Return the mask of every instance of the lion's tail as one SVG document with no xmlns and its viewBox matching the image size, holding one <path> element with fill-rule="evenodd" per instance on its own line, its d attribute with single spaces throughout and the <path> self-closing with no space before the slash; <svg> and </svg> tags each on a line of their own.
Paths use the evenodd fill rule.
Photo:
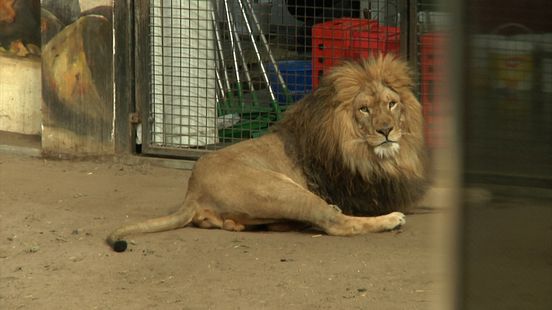
<svg viewBox="0 0 552 310">
<path fill-rule="evenodd" d="M 127 243 L 124 239 L 126 236 L 139 233 L 148 233 L 165 231 L 184 227 L 191 222 L 195 213 L 195 208 L 182 208 L 182 209 L 170 215 L 162 217 L 146 220 L 142 222 L 126 225 L 119 228 L 112 232 L 106 239 L 107 243 L 117 252 L 121 252 L 125 251 L 127 247 Z"/>
</svg>

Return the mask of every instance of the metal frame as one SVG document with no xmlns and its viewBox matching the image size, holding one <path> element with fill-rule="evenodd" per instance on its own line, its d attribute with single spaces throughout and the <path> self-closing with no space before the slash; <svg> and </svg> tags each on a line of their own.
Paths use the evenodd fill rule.
<svg viewBox="0 0 552 310">
<path fill-rule="evenodd" d="M 401 0 L 401 16 L 405 16 L 401 20 L 401 46 L 402 56 L 407 59 L 410 64 L 411 68 L 417 68 L 418 64 L 417 35 L 417 0 Z"/>
<path fill-rule="evenodd" d="M 141 151 L 145 154 L 172 157 L 196 158 L 209 151 L 198 149 L 193 150 L 182 148 L 162 147 L 153 145 L 151 137 L 152 125 L 153 119 L 151 115 L 151 60 L 150 49 L 151 45 L 150 22 L 150 0 L 140 0 L 135 3 L 135 42 L 136 42 L 134 55 L 135 71 L 135 89 L 136 111 L 140 118 L 142 143 Z"/>
</svg>

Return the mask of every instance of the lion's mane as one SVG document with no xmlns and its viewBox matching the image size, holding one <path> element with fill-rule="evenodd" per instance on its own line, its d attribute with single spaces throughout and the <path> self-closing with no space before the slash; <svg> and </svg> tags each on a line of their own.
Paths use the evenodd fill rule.
<svg viewBox="0 0 552 310">
<path fill-rule="evenodd" d="M 423 195 L 425 188 L 425 168 L 426 160 L 423 137 L 423 121 L 420 104 L 412 93 L 413 83 L 410 72 L 406 63 L 389 55 L 370 58 L 365 60 L 343 62 L 324 76 L 318 89 L 304 98 L 287 111 L 284 117 L 274 129 L 281 136 L 285 143 L 287 152 L 301 168 L 306 176 L 309 189 L 323 198 L 329 203 L 339 206 L 345 214 L 356 215 L 378 215 L 403 209 L 413 204 Z M 353 130 L 352 103 L 356 95 L 360 93 L 367 83 L 377 81 L 399 93 L 402 102 L 401 121 L 402 135 L 399 154 L 391 158 L 380 158 L 365 144 L 351 144 L 346 142 L 358 138 Z"/>
</svg>

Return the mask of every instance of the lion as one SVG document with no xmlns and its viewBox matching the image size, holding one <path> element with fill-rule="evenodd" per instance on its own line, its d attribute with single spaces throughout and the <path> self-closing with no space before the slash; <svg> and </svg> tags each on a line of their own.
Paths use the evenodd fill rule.
<svg viewBox="0 0 552 310">
<path fill-rule="evenodd" d="M 422 197 L 426 187 L 426 171 L 421 106 L 412 92 L 413 82 L 407 63 L 388 54 L 357 61 L 343 61 L 324 76 L 318 88 L 291 107 L 269 133 L 258 138 L 244 141 L 202 156 L 195 165 L 189 180 L 189 186 L 182 207 L 173 214 L 118 228 L 108 236 L 107 243 L 117 252 L 125 251 L 127 244 L 124 238 L 131 234 L 172 230 L 192 224 L 201 228 L 219 228 L 230 231 L 242 231 L 260 225 L 271 228 L 294 223 L 305 223 L 331 236 L 348 236 L 393 230 L 405 224 L 404 211 Z"/>
</svg>

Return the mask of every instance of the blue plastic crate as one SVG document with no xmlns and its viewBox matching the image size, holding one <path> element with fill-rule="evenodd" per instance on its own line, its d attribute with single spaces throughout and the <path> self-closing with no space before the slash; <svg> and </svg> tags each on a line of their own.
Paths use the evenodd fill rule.
<svg viewBox="0 0 552 310">
<path fill-rule="evenodd" d="M 281 61 L 277 63 L 280 71 L 293 101 L 294 103 L 310 92 L 312 88 L 312 65 L 310 60 L 306 61 L 300 60 L 288 60 L 286 61 Z M 278 101 L 281 104 L 286 104 L 286 98 L 281 85 L 278 80 L 276 73 L 273 66 L 269 64 L 268 69 L 268 73 L 270 81 Z"/>
</svg>

